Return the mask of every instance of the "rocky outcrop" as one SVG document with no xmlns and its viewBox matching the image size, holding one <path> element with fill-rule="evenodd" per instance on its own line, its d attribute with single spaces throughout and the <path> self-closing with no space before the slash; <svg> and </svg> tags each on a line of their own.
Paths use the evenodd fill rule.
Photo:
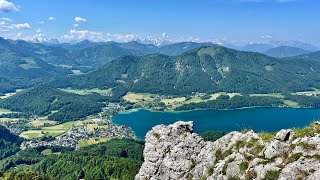
<svg viewBox="0 0 320 180">
<path fill-rule="evenodd" d="M 202 179 L 218 180 L 239 179 L 319 179 L 320 171 L 320 133 L 320 125 L 315 123 L 304 129 L 294 131 L 289 129 L 280 131 L 276 134 L 257 134 L 252 131 L 240 132 L 232 132 L 226 135 L 214 142 L 206 142 L 199 136 L 193 132 L 193 122 L 177 122 L 169 126 L 161 125 L 155 126 L 152 130 L 147 133 L 144 154 L 145 161 L 135 179 L 138 180 L 148 180 L 191 179 L 199 180 Z"/>
</svg>

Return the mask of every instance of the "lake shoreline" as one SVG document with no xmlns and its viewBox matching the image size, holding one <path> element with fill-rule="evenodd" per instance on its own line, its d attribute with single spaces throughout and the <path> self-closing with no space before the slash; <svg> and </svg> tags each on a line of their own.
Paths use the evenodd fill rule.
<svg viewBox="0 0 320 180">
<path fill-rule="evenodd" d="M 210 110 L 223 111 L 230 111 L 237 110 L 250 109 L 267 108 L 284 109 L 320 109 L 320 108 L 310 107 L 301 107 L 297 108 L 291 107 L 281 107 L 263 106 L 252 106 L 248 107 L 233 108 L 229 109 L 223 109 L 205 108 L 199 108 L 187 110 L 158 110 L 143 108 L 134 108 L 122 111 L 121 111 L 116 115 L 121 114 L 128 114 L 136 112 L 140 110 L 146 110 L 151 112 L 155 112 L 172 113 L 180 113 L 194 111 Z"/>
<path fill-rule="evenodd" d="M 200 133 L 208 130 L 228 132 L 233 131 L 240 131 L 244 129 L 251 129 L 257 132 L 275 132 L 281 129 L 292 128 L 300 128 L 306 126 L 312 122 L 320 119 L 320 109 L 316 108 L 287 108 L 265 107 L 251 107 L 249 108 L 242 108 L 230 110 L 201 109 L 175 112 L 171 111 L 156 111 L 140 108 L 132 109 L 128 111 L 119 112 L 119 113 L 110 119 L 112 123 L 119 125 L 124 125 L 130 127 L 133 131 L 137 139 L 143 139 L 145 133 L 153 127 L 160 124 L 168 125 L 177 121 L 194 121 L 195 125 L 195 132 Z"/>
</svg>

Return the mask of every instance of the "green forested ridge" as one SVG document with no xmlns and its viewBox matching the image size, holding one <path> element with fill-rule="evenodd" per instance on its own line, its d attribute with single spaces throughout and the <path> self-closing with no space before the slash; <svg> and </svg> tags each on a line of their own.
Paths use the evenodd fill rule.
<svg viewBox="0 0 320 180">
<path fill-rule="evenodd" d="M 41 151 L 45 149 L 45 147 L 41 147 L 22 151 L 14 156 L 5 159 L 0 161 L 0 170 L 7 171 L 16 167 L 22 167 L 25 165 L 30 165 L 26 167 L 33 171 L 53 178 L 70 180 L 82 178 L 89 179 L 133 179 L 137 173 L 143 161 L 143 152 L 144 144 L 138 141 L 127 139 L 113 139 L 107 142 L 91 146 L 75 151 L 70 151 L 64 148 L 60 148 L 61 155 L 50 155 L 46 156 L 41 154 Z M 56 147 L 50 147 L 51 149 Z M 68 168 L 61 168 L 66 167 Z"/>
<path fill-rule="evenodd" d="M 22 139 L 15 135 L 11 133 L 10 132 L 9 130 L 4 127 L 0 125 L 0 160 L 2 159 L 10 156 L 13 155 L 20 150 L 20 145 L 22 141 Z"/>
<path fill-rule="evenodd" d="M 83 75 L 59 79 L 52 84 L 58 87 L 71 87 L 79 89 L 99 87 L 98 88 L 116 87 L 126 91 L 147 93 L 164 94 L 190 94 L 193 92 L 202 92 L 209 93 L 221 91 L 226 92 L 253 93 L 266 93 L 310 90 L 312 86 L 317 89 L 320 85 L 320 61 L 313 61 L 293 58 L 283 59 L 279 59 L 256 53 L 237 51 L 219 46 L 198 48 L 187 52 L 181 55 L 172 57 L 158 54 L 149 55 L 141 57 L 131 56 L 123 57 L 115 61 L 108 63 L 103 67 L 93 72 Z"/>
<path fill-rule="evenodd" d="M 311 53 L 298 56 L 294 57 L 296 59 L 301 59 L 308 62 L 318 62 L 319 64 L 320 60 L 320 51 L 316 52 Z"/>
<path fill-rule="evenodd" d="M 186 104 L 176 108 L 176 110 L 183 110 L 202 109 L 206 109 L 204 108 L 213 109 L 233 109 L 247 107 L 277 107 L 283 104 L 283 102 L 281 99 L 273 97 L 252 97 L 248 95 L 236 96 L 235 96 L 231 98 L 228 96 L 221 95 L 223 96 L 219 96 L 216 100 L 211 100 L 206 102 Z"/>
<path fill-rule="evenodd" d="M 308 54 L 312 52 L 310 51 L 299 48 L 286 46 L 280 46 L 278 47 L 272 48 L 264 52 L 264 54 L 265 54 L 272 57 L 279 57 L 281 58 L 286 57 L 290 57 L 306 54 Z"/>
<path fill-rule="evenodd" d="M 70 59 L 71 59 L 75 60 L 78 65 L 95 67 L 96 68 L 101 66 L 114 59 L 118 58 L 122 56 L 131 55 L 140 55 L 142 54 L 138 51 L 127 49 L 121 48 L 117 46 L 110 44 L 104 44 L 106 45 L 102 45 L 94 47 L 86 48 L 79 51 L 75 51 L 70 54 Z"/>
<path fill-rule="evenodd" d="M 177 55 L 197 47 L 212 45 L 211 43 L 200 43 L 188 42 L 171 44 L 159 47 L 153 45 L 140 43 L 135 41 L 126 43 L 106 42 L 97 43 L 88 41 L 83 41 L 73 45 L 69 44 L 47 45 L 36 43 L 32 43 L 20 40 L 7 40 L 0 37 L 0 48 L 2 51 L 11 52 L 25 56 L 40 59 L 48 63 L 55 65 L 67 65 L 74 69 L 90 69 L 99 67 L 113 59 L 128 55 L 137 55 L 158 53 L 170 55 Z M 2 55 L 7 53 L 1 52 Z"/>
<path fill-rule="evenodd" d="M 106 42 L 102 43 L 97 43 L 86 41 L 81 42 L 73 45 L 69 44 L 50 45 L 46 45 L 38 43 L 32 43 L 20 40 L 9 40 L 0 38 L 0 93 L 12 92 L 17 89 L 28 88 L 42 81 L 48 81 L 49 76 L 51 78 L 55 76 L 70 74 L 72 70 L 84 72 L 98 68 L 108 62 L 119 57 L 129 55 L 135 55 L 150 54 L 159 52 L 164 54 L 175 55 L 182 53 L 195 47 L 199 47 L 203 45 L 210 45 L 207 43 L 180 43 L 159 47 L 153 45 L 143 44 L 135 41 L 127 43 Z"/>
<path fill-rule="evenodd" d="M 179 55 L 183 53 L 191 50 L 197 48 L 206 46 L 215 46 L 215 44 L 209 42 L 207 43 L 186 42 L 182 42 L 180 43 L 176 43 L 163 46 L 159 47 L 159 51 L 158 49 L 157 53 L 168 55 L 170 56 L 174 56 Z"/>
<path fill-rule="evenodd" d="M 4 173 L 0 172 L 0 179 L 9 180 L 55 180 L 55 178 L 51 178 L 51 177 L 45 175 L 39 174 L 30 170 L 26 169 L 27 170 L 15 170 Z"/>
<path fill-rule="evenodd" d="M 46 79 L 51 79 L 55 77 L 72 73 L 70 70 L 52 65 L 33 55 L 34 54 L 32 44 L 27 42 L 19 41 L 11 41 L 0 38 L 0 93 L 14 92 L 17 89 L 26 88 L 30 87 Z"/>
<path fill-rule="evenodd" d="M 31 87 L 38 82 L 40 82 L 40 80 L 34 80 L 26 78 L 12 78 L 0 77 L 0 95 L 2 95 L 6 93 L 13 92 L 18 89 L 23 89 Z"/>
<path fill-rule="evenodd" d="M 0 101 L 0 107 L 12 110 L 12 111 L 21 112 L 32 115 L 41 115 L 39 116 L 49 115 L 53 111 L 59 111 L 49 116 L 49 120 L 55 120 L 61 122 L 67 121 L 74 120 L 85 117 L 92 114 L 100 112 L 102 107 L 104 106 L 102 102 L 106 100 L 106 97 L 97 94 L 83 95 L 78 95 L 66 92 L 61 91 L 52 87 L 43 85 L 19 93 L 14 96 L 1 100 Z"/>
<path fill-rule="evenodd" d="M 177 108 L 179 110 L 201 108 L 229 109 L 253 106 L 284 106 L 283 99 L 268 97 L 252 97 L 245 94 L 260 93 L 289 92 L 309 90 L 320 87 L 320 62 L 317 58 L 318 53 L 290 58 L 279 59 L 256 53 L 238 51 L 218 46 L 197 48 L 178 56 L 169 56 L 157 54 L 142 56 L 125 56 L 110 62 L 97 70 L 82 75 L 61 77 L 53 81 L 49 85 L 39 86 L 0 101 L 0 107 L 28 114 L 49 115 L 52 110 L 59 111 L 49 116 L 49 120 L 65 121 L 77 119 L 99 112 L 104 105 L 100 102 L 111 101 L 119 101 L 128 92 L 148 93 L 169 95 L 186 96 L 197 92 L 210 94 L 217 92 L 237 92 L 244 95 L 228 99 L 218 99 L 214 101 L 187 104 Z M 70 87 L 76 89 L 90 89 L 94 88 L 105 89 L 112 88 L 112 96 L 107 97 L 94 94 L 82 96 L 60 91 L 57 88 Z M 301 103 L 301 107 L 318 107 L 318 99 L 310 96 L 308 104 L 306 98 L 290 96 L 286 99 Z"/>
</svg>

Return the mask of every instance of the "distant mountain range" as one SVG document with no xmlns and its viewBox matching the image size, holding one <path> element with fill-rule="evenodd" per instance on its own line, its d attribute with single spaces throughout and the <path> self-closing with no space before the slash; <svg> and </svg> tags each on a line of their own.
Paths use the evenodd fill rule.
<svg viewBox="0 0 320 180">
<path fill-rule="evenodd" d="M 274 48 L 282 46 L 293 47 L 302 49 L 314 52 L 320 50 L 320 48 L 310 44 L 299 41 L 286 41 L 264 40 L 255 42 L 251 42 L 246 45 L 238 45 L 225 41 L 215 40 L 207 43 L 215 44 L 234 49 L 247 51 L 258 52 L 262 53 L 272 48 Z M 116 42 L 91 42 L 87 40 L 80 42 L 68 44 L 69 43 L 62 43 L 60 44 L 58 39 L 50 38 L 46 38 L 40 37 L 42 38 L 36 38 L 30 42 L 34 43 L 41 43 L 47 45 L 53 45 L 62 46 L 68 49 L 68 47 L 74 48 L 79 46 L 91 44 L 92 45 L 111 44 Z M 161 37 L 146 38 L 142 39 L 138 39 L 132 42 L 134 42 L 136 42 L 140 44 L 145 44 L 159 47 L 174 44 L 181 43 L 179 42 L 171 42 L 167 40 L 166 39 L 166 38 L 161 36 Z M 195 44 L 200 43 L 200 44 L 203 42 L 190 42 Z M 118 43 L 121 44 L 127 44 L 125 43 Z M 130 44 L 131 42 L 127 42 Z"/>
<path fill-rule="evenodd" d="M 309 44 L 297 41 L 269 41 L 265 42 L 254 42 L 250 43 L 242 48 L 241 50 L 255 52 L 259 52 L 261 53 L 273 48 L 280 47 L 284 46 L 289 47 L 297 48 L 313 52 L 319 50 L 319 48 Z"/>
<path fill-rule="evenodd" d="M 283 46 L 267 49 L 271 46 L 265 46 L 267 56 L 260 54 L 234 50 L 210 43 L 183 42 L 161 46 L 157 46 L 150 44 L 145 44 L 135 41 L 126 43 L 108 42 L 99 43 L 84 41 L 74 44 L 56 44 L 46 45 L 39 43 L 32 43 L 24 41 L 14 41 L 0 38 L 0 86 L 0 92 L 7 92 L 19 88 L 26 88 L 41 81 L 71 74 L 91 72 L 85 75 L 70 77 L 75 82 L 70 82 L 70 86 L 81 88 L 96 87 L 104 88 L 113 87 L 140 92 L 171 93 L 209 92 L 218 91 L 267 92 L 290 90 L 300 90 L 318 86 L 317 83 L 319 55 L 315 53 L 300 55 L 311 52 L 299 48 Z M 68 78 L 62 80 L 57 84 L 68 85 Z M 297 56 L 292 58 L 279 59 L 268 56 L 280 57 Z M 307 48 L 307 44 L 291 43 L 291 45 L 300 45 Z"/>
<path fill-rule="evenodd" d="M 273 48 L 268 50 L 262 53 L 272 57 L 279 57 L 281 58 L 286 57 L 291 57 L 300 55 L 304 54 L 308 54 L 312 52 L 312 51 L 305 50 L 300 48 L 284 46 L 278 46 L 280 47 Z"/>
</svg>

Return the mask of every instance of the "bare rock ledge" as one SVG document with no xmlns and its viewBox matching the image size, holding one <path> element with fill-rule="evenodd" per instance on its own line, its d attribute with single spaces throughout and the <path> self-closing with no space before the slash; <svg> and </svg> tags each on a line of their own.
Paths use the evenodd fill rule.
<svg viewBox="0 0 320 180">
<path fill-rule="evenodd" d="M 298 179 L 306 179 L 311 180 L 320 179 L 320 137 L 318 133 L 320 132 L 320 123 L 314 123 L 307 128 L 295 131 L 288 129 L 279 131 L 276 135 L 268 134 L 259 134 L 252 131 L 242 132 L 231 132 L 214 142 L 206 142 L 198 135 L 193 132 L 193 122 L 182 122 L 180 121 L 168 126 L 162 125 L 155 126 L 152 130 L 147 133 L 144 154 L 145 161 L 135 179 L 138 180 L 153 180 L 190 179 L 200 180 L 204 179 L 215 180 L 244 179 L 244 180 L 255 179 L 279 179 L 283 180 Z"/>
</svg>

